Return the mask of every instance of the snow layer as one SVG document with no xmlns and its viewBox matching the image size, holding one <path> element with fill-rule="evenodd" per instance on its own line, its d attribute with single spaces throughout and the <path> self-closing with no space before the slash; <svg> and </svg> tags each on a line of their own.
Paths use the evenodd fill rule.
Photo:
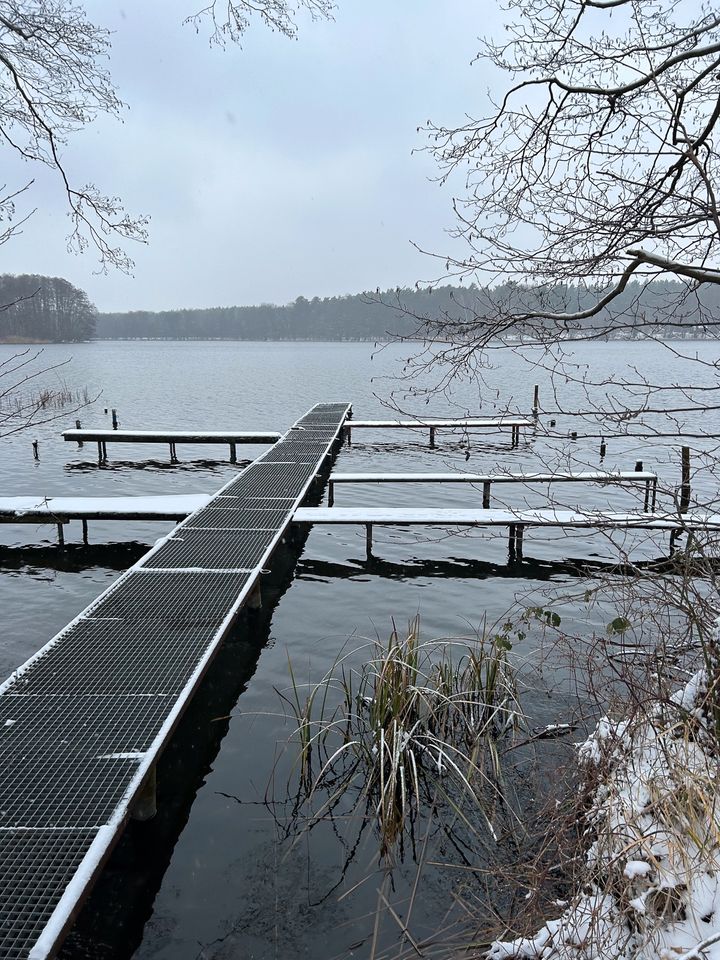
<svg viewBox="0 0 720 960">
<path fill-rule="evenodd" d="M 145 514 L 150 517 L 162 514 L 169 518 L 191 513 L 207 505 L 214 495 L 202 494 L 183 495 L 137 496 L 127 497 L 0 497 L 0 514 L 10 515 L 21 518 L 25 515 L 47 514 L 50 521 L 58 517 L 74 517 L 97 518 L 111 516 L 137 516 Z"/>
</svg>

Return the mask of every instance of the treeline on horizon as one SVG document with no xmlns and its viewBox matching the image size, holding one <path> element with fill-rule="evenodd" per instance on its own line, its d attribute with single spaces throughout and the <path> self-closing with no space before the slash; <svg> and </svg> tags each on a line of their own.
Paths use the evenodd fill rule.
<svg viewBox="0 0 720 960">
<path fill-rule="evenodd" d="M 488 289 L 447 285 L 428 289 L 399 288 L 391 291 L 308 299 L 300 297 L 288 305 L 240 306 L 99 314 L 96 336 L 101 339 L 229 339 L 252 340 L 382 340 L 421 336 L 426 322 L 435 327 L 448 322 L 461 332 L 466 323 L 470 327 L 478 318 L 537 306 L 540 299 L 544 309 L 561 312 L 588 309 L 602 296 L 602 288 L 581 288 L 560 284 L 544 289 L 540 296 L 535 288 L 510 282 Z M 720 312 L 720 291 L 712 285 L 703 289 L 701 298 L 681 295 L 685 287 L 673 281 L 656 281 L 649 285 L 631 283 L 613 303 L 612 312 L 606 310 L 586 324 L 613 323 L 613 317 L 620 317 L 625 336 L 633 336 L 633 325 L 647 332 L 654 323 L 667 323 L 669 311 L 678 327 L 694 327 L 693 333 L 703 335 L 703 323 Z"/>
<path fill-rule="evenodd" d="M 471 336 L 477 321 L 541 308 L 549 312 L 577 312 L 591 307 L 603 296 L 603 289 L 559 284 L 543 287 L 508 282 L 487 288 L 446 285 L 428 289 L 405 289 L 323 298 L 298 298 L 290 304 L 186 309 L 155 312 L 141 311 L 99 314 L 85 292 L 60 277 L 0 274 L 0 340 L 75 341 L 96 339 L 192 339 L 381 341 L 396 338 L 420 338 L 429 330 L 456 337 Z M 707 336 L 706 326 L 720 313 L 720 289 L 712 284 L 689 296 L 681 283 L 660 280 L 644 285 L 632 282 L 612 304 L 612 308 L 584 322 L 586 327 L 618 327 L 618 336 L 629 337 L 652 333 L 654 323 L 667 334 L 668 319 L 679 328 L 678 335 Z M 508 329 L 522 336 L 523 328 L 513 323 Z"/>
<path fill-rule="evenodd" d="M 85 292 L 62 278 L 28 274 L 0 274 L 0 340 L 11 341 L 33 341 L 72 342 L 94 339 L 98 312 Z"/>
</svg>

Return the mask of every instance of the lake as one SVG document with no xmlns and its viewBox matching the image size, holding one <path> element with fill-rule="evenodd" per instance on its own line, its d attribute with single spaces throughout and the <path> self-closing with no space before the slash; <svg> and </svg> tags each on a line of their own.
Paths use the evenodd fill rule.
<svg viewBox="0 0 720 960">
<path fill-rule="evenodd" d="M 296 567 L 290 557 L 270 587 L 264 616 L 240 624 L 187 717 L 161 770 L 160 813 L 153 822 L 131 825 L 63 952 L 63 957 L 172 958 L 366 957 L 399 948 L 401 928 L 387 909 L 375 923 L 380 887 L 400 917 L 406 917 L 417 869 L 409 852 L 387 879 L 369 828 L 355 849 L 336 824 L 323 824 L 309 833 L 297 829 L 288 789 L 293 777 L 293 754 L 283 749 L 292 728 L 278 693 L 290 689 L 289 659 L 301 680 L 319 680 L 339 654 L 419 615 L 424 638 L 468 636 L 520 605 L 556 605 L 565 632 L 586 639 L 602 633 L 618 611 L 614 601 L 585 603 L 586 582 L 573 569 L 575 562 L 612 563 L 619 545 L 640 560 L 667 552 L 666 538 L 560 531 L 526 533 L 524 563 L 508 565 L 506 536 L 498 530 L 451 535 L 435 529 L 376 528 L 373 559 L 367 562 L 362 528 L 320 526 L 310 532 Z M 391 345 L 377 351 L 368 343 L 99 342 L 45 347 L 37 363 L 47 366 L 70 361 L 30 382 L 87 391 L 98 400 L 76 413 L 68 407 L 54 420 L 0 440 L 0 488 L 6 496 L 116 495 L 214 492 L 234 473 L 225 448 L 179 446 L 180 464 L 168 464 L 167 447 L 109 446 L 109 463 L 97 466 L 95 445 L 64 444 L 59 433 L 80 418 L 84 427 L 108 427 L 115 407 L 122 428 L 283 430 L 317 401 L 351 401 L 357 419 L 392 417 L 385 403 L 393 391 L 405 412 L 436 416 L 495 415 L 508 409 L 529 413 L 534 384 L 539 384 L 542 409 L 537 435 L 523 433 L 519 448 L 512 451 L 507 431 L 464 440 L 438 430 L 437 449 L 429 450 L 425 433 L 358 431 L 337 458 L 337 469 L 357 471 L 632 469 L 638 460 L 659 473 L 667 490 L 680 484 L 678 439 L 611 438 L 602 464 L 594 419 L 550 410 L 582 411 L 609 405 L 621 376 L 715 386 L 720 349 L 713 343 L 610 342 L 575 346 L 570 368 L 554 382 L 533 351 L 496 351 L 481 383 L 459 383 L 426 401 L 417 393 L 429 380 L 399 381 L 411 345 Z M 66 527 L 67 551 L 56 550 L 54 527 L 0 526 L 0 603 L 3 612 L 0 669 L 3 677 L 39 648 L 173 525 L 91 522 L 89 547 L 81 547 L 79 522 Z M 514 647 L 512 655 L 533 680 L 524 695 L 532 729 L 573 718 L 582 700 L 564 663 L 540 658 L 547 639 L 538 627 Z M 460 854 L 443 848 L 444 867 L 425 866 L 408 927 L 416 940 L 441 928 L 454 895 L 482 900 L 487 878 L 469 873 Z M 338 486 L 337 505 L 460 506 L 481 502 L 481 493 L 460 485 L 393 486 Z M 642 490 L 574 484 L 552 488 L 553 502 L 565 507 L 641 508 Z M 535 763 L 536 781 L 513 771 L 520 797 L 531 804 L 536 787 L 573 748 L 569 740 L 551 745 Z M 493 489 L 493 505 L 542 505 L 549 489 L 508 485 Z M 709 503 L 716 488 L 713 474 L 698 472 L 693 493 Z M 719 430 L 716 411 L 691 424 L 695 432 Z M 676 349 L 705 362 L 702 367 L 674 355 Z M 0 364 L 19 349 L 0 345 Z M 557 420 L 553 439 L 542 436 L 551 419 Z M 239 456 L 258 454 L 261 448 L 240 447 Z M 39 461 L 32 457 L 31 440 L 39 440 Z"/>
</svg>

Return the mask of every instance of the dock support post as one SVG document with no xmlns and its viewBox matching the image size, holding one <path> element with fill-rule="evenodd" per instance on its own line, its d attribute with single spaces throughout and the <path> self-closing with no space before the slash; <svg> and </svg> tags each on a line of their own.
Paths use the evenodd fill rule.
<svg viewBox="0 0 720 960">
<path fill-rule="evenodd" d="M 262 593 L 261 591 L 260 578 L 255 583 L 248 596 L 247 603 L 248 608 L 254 610 L 259 610 L 262 606 Z"/>
<path fill-rule="evenodd" d="M 83 541 L 84 545 L 88 545 L 89 542 L 88 537 L 88 524 L 87 519 L 82 519 L 82 531 Z"/>
<path fill-rule="evenodd" d="M 679 512 L 686 513 L 689 507 L 691 494 L 690 475 L 690 448 L 684 445 L 681 450 L 682 464 L 682 472 L 680 493 Z"/>
<path fill-rule="evenodd" d="M 170 451 L 170 463 L 178 463 L 179 461 L 177 456 L 176 447 L 175 443 L 171 442 L 169 445 Z"/>
<path fill-rule="evenodd" d="M 429 429 L 429 445 L 431 449 L 435 449 L 435 429 L 437 428 L 431 426 Z"/>
<path fill-rule="evenodd" d="M 230 463 L 235 464 L 237 463 L 237 458 L 236 443 L 230 443 Z"/>
<path fill-rule="evenodd" d="M 97 443 L 98 451 L 98 464 L 102 464 L 103 460 L 102 455 L 102 441 L 98 441 Z"/>
<path fill-rule="evenodd" d="M 334 482 L 331 478 L 328 482 L 328 506 L 331 507 L 334 505 L 334 486 L 335 486 Z"/>
<path fill-rule="evenodd" d="M 57 528 L 58 538 L 58 544 L 60 548 L 64 548 L 65 544 L 63 525 L 61 521 L 56 524 Z"/>
<path fill-rule="evenodd" d="M 651 512 L 654 513 L 656 508 L 657 490 L 658 479 L 655 477 L 652 482 L 652 495 Z"/>
<path fill-rule="evenodd" d="M 532 415 L 536 420 L 539 415 L 539 385 L 535 385 L 534 388 Z"/>
<path fill-rule="evenodd" d="M 352 446 L 352 431 L 350 426 L 346 424 L 345 429 L 345 434 L 348 448 Z"/>
<path fill-rule="evenodd" d="M 112 428 L 113 430 L 117 430 L 118 428 L 117 411 L 113 407 L 112 412 Z"/>
<path fill-rule="evenodd" d="M 80 430 L 81 428 L 81 421 L 77 418 L 75 422 L 76 429 Z M 83 448 L 83 441 L 81 440 L 77 440 L 78 448 L 79 449 Z"/>
<path fill-rule="evenodd" d="M 491 481 L 488 480 L 483 482 L 483 508 L 487 510 L 490 506 Z"/>
<path fill-rule="evenodd" d="M 522 560 L 523 556 L 523 544 L 524 524 L 510 524 L 509 527 L 508 553 L 510 562 Z"/>
<path fill-rule="evenodd" d="M 39 459 L 39 442 L 37 439 L 32 442 L 33 456 L 36 461 L 40 460 Z"/>
<path fill-rule="evenodd" d="M 157 814 L 157 782 L 156 765 L 153 763 L 134 801 L 131 811 L 131 819 L 139 821 L 146 821 L 151 819 Z"/>
<path fill-rule="evenodd" d="M 372 524 L 368 522 L 365 526 L 366 530 L 366 549 L 367 559 L 371 558 L 372 554 Z"/>
</svg>

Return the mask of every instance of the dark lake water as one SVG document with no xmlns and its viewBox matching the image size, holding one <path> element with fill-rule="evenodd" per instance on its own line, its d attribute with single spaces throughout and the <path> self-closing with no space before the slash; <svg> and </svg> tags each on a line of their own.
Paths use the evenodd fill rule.
<svg viewBox="0 0 720 960">
<path fill-rule="evenodd" d="M 554 598 L 566 632 L 588 639 L 619 612 L 612 602 L 584 603 L 585 582 L 572 570 L 575 561 L 613 562 L 619 545 L 640 560 L 667 553 L 666 535 L 651 537 L 549 531 L 526 533 L 524 563 L 508 564 L 506 536 L 498 530 L 459 535 L 413 529 L 376 529 L 373 560 L 365 558 L 364 531 L 351 527 L 319 527 L 310 533 L 294 571 L 291 561 L 271 585 L 265 616 L 239 626 L 168 753 L 158 820 L 130 827 L 63 956 L 165 958 L 369 957 L 383 874 L 378 871 L 377 847 L 369 830 L 344 873 L 345 849 L 330 829 L 319 829 L 290 845 L 285 836 L 291 809 L 281 803 L 292 763 L 282 748 L 290 732 L 277 691 L 289 690 L 288 656 L 302 679 L 319 679 L 341 650 L 368 637 L 387 637 L 393 617 L 400 625 L 419 613 L 424 637 L 465 636 L 517 605 L 547 605 Z M 388 417 L 382 398 L 403 387 L 396 380 L 410 346 L 393 345 L 376 354 L 370 343 L 110 342 L 45 348 L 40 363 L 71 362 L 40 379 L 101 396 L 80 413 L 61 411 L 58 420 L 0 440 L 0 489 L 5 496 L 114 495 L 214 492 L 234 473 L 223 449 L 180 446 L 181 464 L 169 465 L 165 447 L 109 446 L 109 464 L 97 467 L 94 444 L 79 450 L 58 435 L 79 417 L 84 426 L 110 426 L 104 408 L 117 408 L 121 428 L 285 429 L 315 402 L 349 400 L 357 418 Z M 578 385 L 556 378 L 557 397 L 536 357 L 503 351 L 485 374 L 485 384 L 457 384 L 451 397 L 441 392 L 427 405 L 411 396 L 404 409 L 436 416 L 530 411 L 533 384 L 540 384 L 542 411 L 537 435 L 527 433 L 514 451 L 505 432 L 463 442 L 439 432 L 437 449 L 431 451 L 423 434 L 359 432 L 339 456 L 336 469 L 362 471 L 609 469 L 632 469 L 637 459 L 660 473 L 664 490 L 679 484 L 679 440 L 609 439 L 606 459 L 599 463 L 597 429 L 579 416 L 545 413 L 551 409 L 586 410 L 588 402 Z M 5 676 L 57 632 L 173 524 L 91 523 L 89 548 L 80 547 L 80 524 L 66 527 L 67 551 L 57 552 L 53 527 L 0 526 L 0 675 Z M 573 360 L 592 379 L 608 385 L 590 390 L 595 404 L 607 406 L 622 375 L 702 385 L 716 384 L 717 345 L 682 343 L 682 351 L 707 363 L 699 368 L 657 344 L 612 342 L 577 346 Z M 512 652 L 537 683 L 525 696 L 532 727 L 569 719 L 578 706 L 569 674 L 551 659 L 539 677 L 541 632 L 533 631 Z M 337 489 L 337 505 L 464 506 L 482 495 L 461 485 L 409 487 L 348 486 Z M 475 881 L 456 869 L 427 866 L 409 924 L 416 939 L 439 929 L 458 889 Z M 642 491 L 579 485 L 554 486 L 552 497 L 559 506 L 637 508 Z M 403 918 L 416 871 L 409 856 L 384 887 Z M 547 503 L 548 488 L 507 486 L 494 490 L 494 506 Z M 376 932 L 378 947 L 393 951 L 401 933 L 396 921 L 384 910 Z M 699 470 L 693 489 L 701 501 L 713 498 L 716 478 Z M 580 432 L 577 443 L 542 435 L 552 415 L 556 433 Z M 553 746 L 540 771 L 570 751 L 570 744 Z M 718 423 L 707 414 L 696 428 L 715 429 Z M 31 440 L 38 438 L 41 459 L 32 459 Z M 0 345 L 0 362 L 15 350 Z"/>
</svg>

